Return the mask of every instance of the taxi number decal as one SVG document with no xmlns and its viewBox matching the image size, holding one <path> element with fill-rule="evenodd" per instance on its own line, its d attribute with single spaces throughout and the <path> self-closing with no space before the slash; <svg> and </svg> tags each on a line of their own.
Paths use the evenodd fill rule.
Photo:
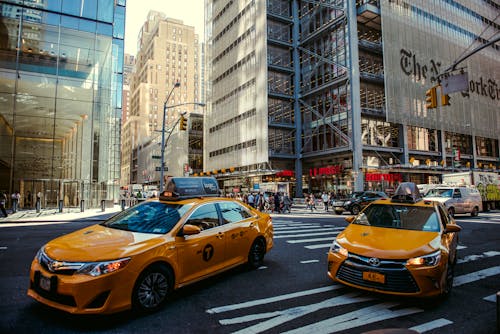
<svg viewBox="0 0 500 334">
<path fill-rule="evenodd" d="M 212 258 L 214 253 L 214 249 L 212 245 L 210 244 L 208 244 L 204 247 L 202 255 L 203 259 L 203 260 L 208 262 Z"/>
</svg>

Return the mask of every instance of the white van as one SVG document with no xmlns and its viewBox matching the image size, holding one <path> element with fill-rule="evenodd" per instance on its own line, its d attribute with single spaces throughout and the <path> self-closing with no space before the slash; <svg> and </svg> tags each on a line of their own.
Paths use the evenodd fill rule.
<svg viewBox="0 0 500 334">
<path fill-rule="evenodd" d="M 459 187 L 449 186 L 437 186 L 434 188 L 429 190 L 424 197 L 425 199 L 438 201 L 444 204 L 451 216 L 458 214 L 466 214 L 470 213 L 471 216 L 477 216 L 480 210 L 482 212 L 482 200 L 479 192 L 477 188 L 468 186 L 468 187 L 463 186 Z"/>
</svg>

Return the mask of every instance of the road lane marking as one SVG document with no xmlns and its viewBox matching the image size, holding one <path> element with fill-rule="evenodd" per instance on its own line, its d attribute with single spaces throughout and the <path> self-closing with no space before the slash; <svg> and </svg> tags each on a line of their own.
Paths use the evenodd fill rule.
<svg viewBox="0 0 500 334">
<path fill-rule="evenodd" d="M 9 248 L 6 246 L 0 246 L 0 250 L 6 250 Z"/>
<path fill-rule="evenodd" d="M 295 244 L 296 243 L 306 243 L 313 242 L 324 241 L 328 241 L 328 240 L 332 242 L 336 238 L 329 237 L 331 238 L 318 238 L 310 239 L 292 240 L 287 240 L 287 243 Z"/>
<path fill-rule="evenodd" d="M 233 333 L 243 334 L 250 333 L 254 334 L 263 332 L 290 321 L 317 311 L 322 309 L 373 300 L 373 297 L 363 296 L 359 296 L 359 293 L 355 292 L 344 295 L 331 298 L 318 303 L 302 306 L 295 307 L 280 311 L 257 314 L 253 314 L 245 316 L 229 319 L 224 319 L 218 322 L 224 325 L 242 323 L 259 319 L 272 318 L 235 332 Z"/>
<path fill-rule="evenodd" d="M 284 300 L 291 299 L 304 296 L 336 290 L 341 288 L 345 286 L 335 284 L 335 285 L 326 286 L 326 287 L 319 288 L 292 293 L 261 299 L 235 304 L 212 308 L 205 311 L 211 314 L 224 312 L 247 308 L 259 305 L 271 303 Z"/>
<path fill-rule="evenodd" d="M 453 286 L 458 286 L 476 281 L 492 276 L 499 275 L 500 273 L 500 266 L 495 266 L 497 267 L 493 267 L 478 271 L 463 275 L 456 277 L 455 277 Z"/>
<path fill-rule="evenodd" d="M 457 245 L 456 249 L 459 250 L 466 249 L 467 247 L 468 246 Z"/>
<path fill-rule="evenodd" d="M 320 261 L 318 260 L 303 260 L 305 261 L 300 261 L 300 263 L 304 264 L 313 263 L 317 263 Z"/>
<path fill-rule="evenodd" d="M 282 333 L 285 334 L 307 334 L 311 333 L 320 334 L 327 334 L 346 330 L 385 320 L 417 313 L 425 311 L 414 307 L 392 310 L 389 309 L 399 305 L 398 303 L 390 302 L 378 304 L 344 314 L 289 331 Z"/>
<path fill-rule="evenodd" d="M 277 238 L 283 238 L 302 237 L 316 236 L 327 235 L 337 235 L 341 232 L 337 231 L 332 231 L 330 232 L 326 231 L 326 232 L 319 233 L 321 232 L 315 233 L 306 233 L 300 234 L 284 235 L 274 236 L 275 240 Z"/>
<path fill-rule="evenodd" d="M 453 324 L 453 322 L 443 318 L 436 320 L 419 325 L 409 328 L 411 330 L 418 331 L 416 332 L 422 333 L 439 328 L 452 324 Z"/>
<path fill-rule="evenodd" d="M 458 259 L 457 262 L 458 264 L 465 263 L 477 260 L 500 255 L 500 252 L 496 251 L 489 251 L 484 253 L 480 255 L 469 255 L 465 257 L 462 259 Z"/>
</svg>

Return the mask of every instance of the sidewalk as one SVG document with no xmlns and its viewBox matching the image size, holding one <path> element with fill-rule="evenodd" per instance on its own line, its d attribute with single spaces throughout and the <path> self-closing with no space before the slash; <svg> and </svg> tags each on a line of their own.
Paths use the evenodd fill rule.
<svg viewBox="0 0 500 334">
<path fill-rule="evenodd" d="M 93 208 L 87 209 L 83 212 L 80 212 L 80 208 L 64 208 L 60 213 L 58 209 L 53 208 L 49 209 L 43 209 L 37 213 L 35 209 L 27 210 L 20 210 L 15 213 L 11 213 L 8 209 L 8 217 L 0 217 L 0 223 L 11 222 L 21 222 L 44 221 L 67 221 L 83 219 L 90 219 L 103 220 L 108 217 L 121 211 L 121 207 L 115 204 L 113 208 L 106 208 L 104 212 L 99 208 Z"/>
<path fill-rule="evenodd" d="M 115 204 L 113 208 L 106 208 L 104 212 L 99 208 L 93 208 L 87 209 L 83 212 L 80 212 L 80 208 L 63 208 L 63 212 L 60 213 L 57 208 L 43 209 L 37 213 L 35 209 L 25 210 L 20 210 L 15 213 L 11 213 L 8 209 L 8 218 L 0 217 L 0 223 L 27 222 L 46 222 L 50 221 L 59 222 L 57 221 L 88 220 L 103 220 L 121 211 L 121 206 Z M 325 212 L 321 204 L 312 213 L 310 209 L 307 209 L 305 204 L 298 203 L 292 205 L 291 213 L 282 213 L 282 215 L 294 214 L 309 215 L 326 214 L 334 216 L 335 214 L 331 209 L 327 212 Z"/>
</svg>

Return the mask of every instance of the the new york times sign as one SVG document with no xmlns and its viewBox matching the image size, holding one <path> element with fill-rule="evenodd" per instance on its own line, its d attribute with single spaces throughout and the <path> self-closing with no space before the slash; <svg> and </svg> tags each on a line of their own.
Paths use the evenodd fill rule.
<svg viewBox="0 0 500 334">
<path fill-rule="evenodd" d="M 411 50 L 402 48 L 400 51 L 400 68 L 405 75 L 412 78 L 416 82 L 418 82 L 430 80 L 431 83 L 437 83 L 437 77 L 441 69 L 441 62 L 431 59 L 418 59 L 416 53 Z M 469 92 L 462 92 L 462 96 L 469 97 L 469 94 L 474 94 L 490 98 L 490 99 L 500 101 L 500 87 L 494 78 L 485 78 L 481 76 L 477 79 L 471 79 L 469 82 Z"/>
</svg>

